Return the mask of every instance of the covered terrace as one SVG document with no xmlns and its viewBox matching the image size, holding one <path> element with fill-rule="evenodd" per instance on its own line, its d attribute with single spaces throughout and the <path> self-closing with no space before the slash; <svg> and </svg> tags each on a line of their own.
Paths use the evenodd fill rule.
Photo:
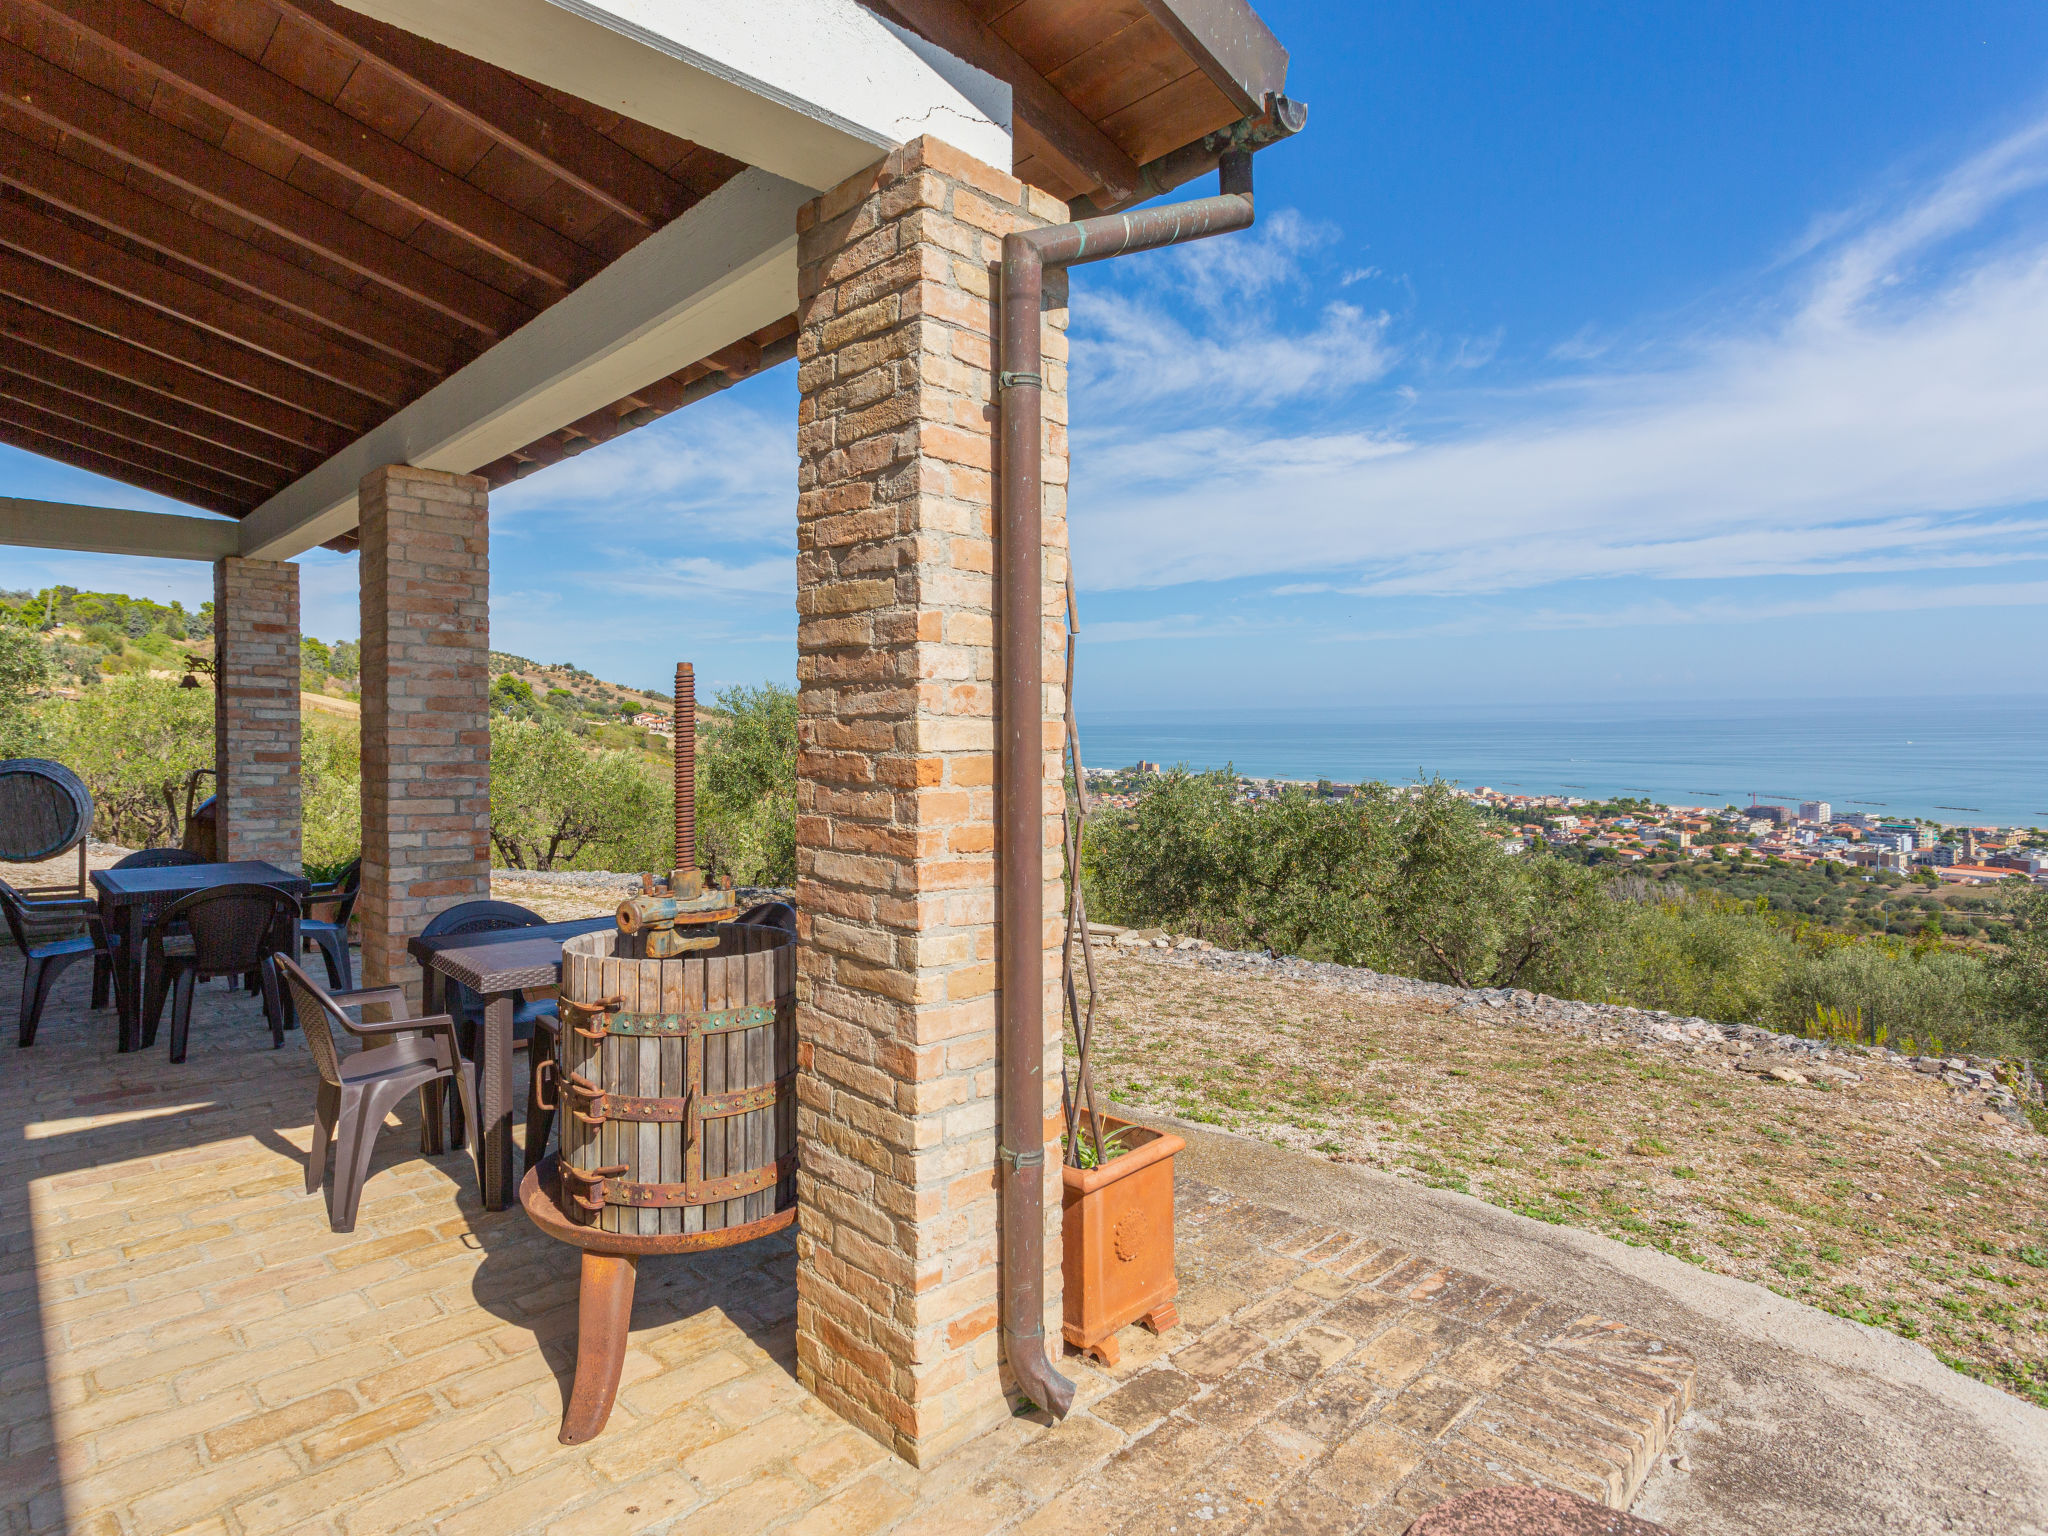
<svg viewBox="0 0 2048 1536">
<path fill-rule="evenodd" d="M 1010 1424 L 1059 1320 L 1057 1085 L 1056 1019 L 1066 462 L 1065 275 L 1054 254 L 998 342 L 1003 238 L 1133 206 L 1224 166 L 1229 217 L 1249 223 L 1251 154 L 1299 129 L 1284 49 L 1242 0 L 800 0 L 757 6 L 629 0 L 0 0 L 0 441 L 193 507 L 192 515 L 0 498 L 0 543 L 210 563 L 214 574 L 219 859 L 300 869 L 298 555 L 320 545 L 360 556 L 363 713 L 361 980 L 422 995 L 408 943 L 437 912 L 488 894 L 490 494 L 766 369 L 796 361 L 800 763 L 798 1235 L 694 1262 L 663 1353 L 636 1356 L 622 1401 L 663 1434 L 614 1436 L 608 1456 L 675 1452 L 676 1413 L 713 1432 L 764 1415 L 765 1372 L 788 1380 L 774 1456 L 811 1455 L 793 1489 L 829 1490 L 882 1454 L 921 1467 Z M 315 1085 L 303 1055 L 238 1028 L 182 1066 L 116 1048 L 108 1017 L 64 989 L 9 1078 L 8 1531 L 399 1530 L 472 1506 L 477 1529 L 525 1529 L 587 1504 L 625 1462 L 522 1480 L 523 1413 L 555 1389 L 546 1333 L 571 1272 L 510 1210 L 516 1092 L 486 1063 L 477 1170 L 386 1136 L 359 1234 L 333 1234 L 294 1186 Z M 816 1501 L 755 1482 L 744 1529 Z M 355 1454 L 423 1426 L 460 1455 Z M 1003 504 L 997 475 L 1031 460 L 1035 487 Z M 744 1464 L 695 1483 L 707 1510 Z"/>
</svg>

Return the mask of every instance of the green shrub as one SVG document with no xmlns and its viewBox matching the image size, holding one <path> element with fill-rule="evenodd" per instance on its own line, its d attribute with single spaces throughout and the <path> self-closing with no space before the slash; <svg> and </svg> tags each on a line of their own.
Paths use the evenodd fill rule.
<svg viewBox="0 0 2048 1536">
<path fill-rule="evenodd" d="M 1405 791 L 1370 785 L 1346 803 L 1290 791 L 1270 801 L 1237 803 L 1234 774 L 1175 771 L 1163 776 L 1132 809 L 1092 817 L 1082 865 L 1092 915 L 1116 923 L 1163 926 L 1239 947 L 1257 947 L 1465 986 L 1507 985 L 1785 1031 L 1999 1054 L 2048 1055 L 2048 892 L 2021 892 L 2003 959 L 1943 946 L 1940 926 L 1918 911 L 1895 918 L 1903 938 L 1855 937 L 1775 909 L 1767 896 L 1744 900 L 1688 891 L 1633 873 L 1611 877 L 1541 851 L 1510 857 L 1489 837 L 1487 817 L 1440 782 Z"/>
<path fill-rule="evenodd" d="M 1237 803 L 1232 772 L 1192 774 L 1176 769 L 1130 810 L 1093 820 L 1084 860 L 1091 912 L 1111 922 L 1164 925 L 1218 940 L 1470 986 L 1570 987 L 1597 973 L 1616 917 L 1593 872 L 1542 853 L 1510 856 L 1487 834 L 1488 820 L 1446 784 L 1434 781 L 1411 793 L 1373 784 L 1348 801 L 1330 801 L 1293 789 L 1270 801 Z"/>
<path fill-rule="evenodd" d="M 350 722 L 332 722 L 307 715 L 302 721 L 302 857 L 309 871 L 319 870 L 322 877 L 332 878 L 342 866 L 359 855 L 362 849 L 360 728 Z"/>
</svg>

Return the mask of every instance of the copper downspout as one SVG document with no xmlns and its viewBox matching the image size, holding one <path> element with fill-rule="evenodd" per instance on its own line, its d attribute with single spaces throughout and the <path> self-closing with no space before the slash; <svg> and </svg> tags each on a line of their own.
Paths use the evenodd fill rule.
<svg viewBox="0 0 2048 1536">
<path fill-rule="evenodd" d="M 1251 152 L 1233 148 L 1219 159 L 1220 196 L 1134 213 L 1109 215 L 1007 236 L 1003 242 L 998 390 L 1000 459 L 999 608 L 1000 1110 L 1001 1292 L 1005 1353 L 1026 1396 L 1064 1418 L 1076 1388 L 1048 1359 L 1043 1327 L 1044 1007 L 1045 753 L 1041 489 L 1041 302 L 1044 271 L 1240 230 L 1253 223 Z"/>
</svg>

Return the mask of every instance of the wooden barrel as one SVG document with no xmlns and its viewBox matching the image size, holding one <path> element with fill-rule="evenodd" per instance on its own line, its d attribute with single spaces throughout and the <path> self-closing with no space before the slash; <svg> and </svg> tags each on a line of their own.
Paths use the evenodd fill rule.
<svg viewBox="0 0 2048 1536">
<path fill-rule="evenodd" d="M 564 943 L 556 1087 L 561 1131 L 562 1209 L 572 1220 L 607 1231 L 651 1235 L 731 1231 L 733 1242 L 757 1235 L 759 1224 L 794 1209 L 796 1152 L 794 940 L 787 932 L 749 925 L 718 925 L 718 948 L 668 960 L 620 958 L 616 930 L 575 936 Z"/>
<path fill-rule="evenodd" d="M 0 760 L 0 862 L 31 863 L 53 858 L 77 846 L 89 834 L 94 816 L 93 801 L 84 783 L 69 769 L 54 761 L 30 758 Z"/>
</svg>

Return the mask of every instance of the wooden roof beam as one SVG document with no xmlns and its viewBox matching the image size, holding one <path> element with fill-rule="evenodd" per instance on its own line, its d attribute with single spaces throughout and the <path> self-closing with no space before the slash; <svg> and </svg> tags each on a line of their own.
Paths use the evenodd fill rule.
<svg viewBox="0 0 2048 1536">
<path fill-rule="evenodd" d="M 292 477 L 289 470 L 226 449 L 150 419 L 123 411 L 97 400 L 55 387 L 10 368 L 0 368 L 0 397 L 12 398 L 58 417 L 125 438 L 246 483 L 254 493 L 267 494 Z"/>
<path fill-rule="evenodd" d="M 173 479 L 219 498 L 225 504 L 246 506 L 261 498 L 264 489 L 187 459 L 139 443 L 119 433 L 106 431 L 41 409 L 21 399 L 0 395 L 0 421 L 149 472 Z"/>
<path fill-rule="evenodd" d="M 0 544 L 119 555 L 213 561 L 236 554 L 239 529 L 234 521 L 0 496 Z"/>
<path fill-rule="evenodd" d="M 137 466 L 0 419 L 0 442 L 121 482 L 232 517 L 239 517 L 246 508 L 241 502 L 192 485 L 180 479 Z"/>
<path fill-rule="evenodd" d="M 599 260 L 567 238 L 275 74 L 146 0 L 13 0 L 29 6 L 133 66 L 304 155 L 561 292 L 575 286 L 595 270 Z"/>
<path fill-rule="evenodd" d="M 348 442 L 348 431 L 112 335 L 0 294 L 0 334 L 106 373 L 176 402 L 189 411 L 194 408 L 326 456 Z M 11 352 L 9 362 L 20 360 Z"/>
<path fill-rule="evenodd" d="M 312 28 L 396 74 L 451 115 L 515 151 L 643 230 L 655 229 L 680 213 L 694 199 L 691 191 L 578 118 L 564 112 L 519 78 L 398 28 L 324 0 L 277 0 L 278 4 Z"/>
<path fill-rule="evenodd" d="M 5 359 L 13 374 L 77 398 L 84 405 L 103 406 L 202 443 L 207 449 L 273 467 L 282 479 L 304 474 L 325 455 L 203 410 L 191 411 L 181 397 L 162 394 L 43 348 L 25 336 L 9 330 L 4 309 L 0 311 L 0 332 L 16 342 Z"/>
<path fill-rule="evenodd" d="M 493 340 L 519 327 L 533 312 L 528 306 L 325 202 L 63 70 L 5 38 L 0 38 L 0 98 L 7 106 L 163 180 L 289 242 L 314 251 Z"/>
<path fill-rule="evenodd" d="M 1013 111 L 1084 184 L 1100 187 L 1119 200 L 1138 188 L 1140 167 L 1099 127 L 960 0 L 863 0 L 869 7 L 896 20 L 930 42 L 1011 86 Z"/>
<path fill-rule="evenodd" d="M 438 376 L 461 365 L 473 352 L 457 343 L 447 321 L 411 301 L 387 294 L 364 296 L 321 277 L 206 222 L 16 134 L 0 131 L 0 179 L 55 206 L 357 341 Z"/>
<path fill-rule="evenodd" d="M 395 409 L 433 384 L 432 374 L 401 369 L 379 358 L 367 357 L 296 323 L 236 299 L 160 264 L 140 257 L 12 199 L 0 198 L 0 244 L 72 275 L 241 344 Z"/>
<path fill-rule="evenodd" d="M 39 310 L 111 336 L 354 433 L 366 430 L 381 414 L 368 399 L 194 327 L 146 305 L 8 251 L 0 249 L 0 292 Z"/>
</svg>

